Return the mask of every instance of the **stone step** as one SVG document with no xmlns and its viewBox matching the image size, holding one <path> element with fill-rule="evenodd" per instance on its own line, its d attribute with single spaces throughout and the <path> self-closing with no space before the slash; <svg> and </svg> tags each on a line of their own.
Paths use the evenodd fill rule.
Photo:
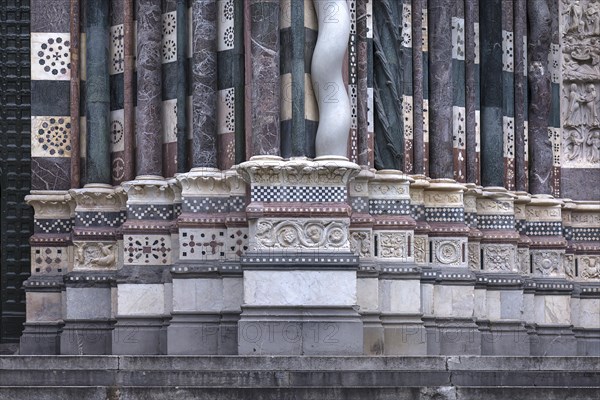
<svg viewBox="0 0 600 400">
<path fill-rule="evenodd" d="M 444 386 L 377 388 L 330 388 L 324 387 L 302 388 L 275 388 L 269 387 L 257 388 L 171 387 L 78 387 L 74 386 L 18 387 L 5 386 L 0 388 L 0 400 L 59 400 L 173 400 L 190 400 L 194 399 L 211 400 L 357 400 L 502 400 L 510 399 L 545 400 L 563 400 L 567 399 L 588 400 L 596 400 L 600 391 L 600 387 L 583 388 L 579 387 L 533 387 L 529 386 L 513 387 L 464 387 Z"/>
<path fill-rule="evenodd" d="M 0 400 L 25 398 L 48 399 L 166 399 L 170 398 L 235 399 L 395 399 L 485 399 L 523 398 L 527 392 L 527 399 L 597 399 L 600 392 L 600 359 L 593 357 L 479 357 L 475 356 L 379 357 L 314 357 L 164 356 L 0 356 Z"/>
</svg>

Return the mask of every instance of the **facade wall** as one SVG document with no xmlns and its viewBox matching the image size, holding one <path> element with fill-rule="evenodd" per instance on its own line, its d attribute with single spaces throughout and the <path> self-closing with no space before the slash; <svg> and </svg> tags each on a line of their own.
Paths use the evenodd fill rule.
<svg viewBox="0 0 600 400">
<path fill-rule="evenodd" d="M 34 207 L 36 232 L 31 239 L 32 254 L 52 254 L 48 268 L 36 268 L 25 285 L 29 311 L 21 348 L 30 353 L 210 354 L 597 354 L 600 331 L 592 315 L 598 312 L 600 245 L 596 144 L 599 106 L 594 46 L 600 11 L 598 2 L 506 1 L 403 1 L 320 1 L 154 0 L 99 2 L 77 2 L 53 1 L 50 14 L 46 2 L 32 2 L 32 64 L 32 124 L 54 119 L 42 141 L 32 134 L 32 191 L 26 200 Z M 80 40 L 75 49 L 69 33 L 76 29 Z M 50 102 L 46 91 L 60 94 L 60 101 Z M 79 74 L 73 73 L 71 60 L 78 60 Z"/>
</svg>

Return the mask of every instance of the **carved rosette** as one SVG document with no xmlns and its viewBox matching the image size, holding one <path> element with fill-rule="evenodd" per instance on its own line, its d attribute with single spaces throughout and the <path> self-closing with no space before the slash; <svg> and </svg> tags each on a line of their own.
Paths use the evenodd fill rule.
<svg viewBox="0 0 600 400">
<path fill-rule="evenodd" d="M 502 273 L 511 273 L 520 271 L 517 265 L 518 258 L 516 246 L 509 244 L 487 244 L 482 246 L 483 258 L 482 263 L 485 272 Z"/>
<path fill-rule="evenodd" d="M 261 251 L 270 251 L 274 250 L 286 252 L 299 252 L 307 251 L 311 252 L 326 251 L 334 252 L 339 251 L 350 253 L 349 230 L 349 219 L 306 219 L 302 218 L 294 219 L 268 219 L 264 218 L 250 225 L 250 251 L 254 252 Z"/>
<path fill-rule="evenodd" d="M 302 158 L 293 158 L 289 160 L 285 160 L 277 156 L 263 156 L 253 156 L 249 161 L 240 164 L 237 169 L 245 181 L 253 185 L 302 186 L 346 186 L 350 180 L 360 172 L 360 167 L 354 163 L 350 162 L 344 157 L 328 156 L 318 157 L 313 160 Z"/>
<path fill-rule="evenodd" d="M 468 268 L 468 248 L 467 238 L 445 237 L 436 237 L 430 238 L 431 256 L 430 265 L 436 267 L 459 267 Z"/>
<path fill-rule="evenodd" d="M 544 250 L 542 251 L 532 251 L 533 273 L 534 276 L 545 277 L 565 277 L 564 260 L 564 251 L 556 250 Z"/>
</svg>

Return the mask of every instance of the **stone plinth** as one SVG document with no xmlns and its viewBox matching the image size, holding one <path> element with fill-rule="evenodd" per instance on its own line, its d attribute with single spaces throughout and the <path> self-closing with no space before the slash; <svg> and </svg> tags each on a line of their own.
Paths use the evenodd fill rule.
<svg viewBox="0 0 600 400">
<path fill-rule="evenodd" d="M 358 257 L 352 253 L 350 242 L 350 207 L 348 203 L 348 182 L 359 172 L 360 168 L 343 157 L 320 157 L 314 160 L 299 158 L 287 161 L 275 156 L 258 156 L 238 166 L 238 171 L 250 185 L 250 203 L 246 209 L 249 229 L 249 247 L 241 261 L 244 272 L 244 299 L 239 327 L 239 354 L 361 354 L 363 347 L 362 323 L 357 312 L 357 281 Z M 289 328 L 295 332 L 291 340 Z M 321 341 L 321 334 L 328 339 Z"/>
<path fill-rule="evenodd" d="M 65 191 L 32 191 L 30 195 L 26 196 L 25 201 L 34 208 L 34 235 L 30 238 L 31 252 L 31 275 L 23 285 L 25 290 L 27 312 L 24 330 L 20 343 L 20 354 L 60 354 L 60 333 L 63 323 L 63 277 L 72 267 L 72 248 L 69 244 L 72 225 L 74 204 L 70 195 Z"/>
</svg>

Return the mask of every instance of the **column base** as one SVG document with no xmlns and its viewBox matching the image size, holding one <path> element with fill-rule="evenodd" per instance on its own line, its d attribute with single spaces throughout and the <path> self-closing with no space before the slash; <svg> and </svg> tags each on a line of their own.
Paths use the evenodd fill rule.
<svg viewBox="0 0 600 400">
<path fill-rule="evenodd" d="M 530 339 L 527 332 L 524 327 L 522 322 L 518 321 L 487 321 L 487 325 L 486 329 L 481 329 L 481 355 L 508 356 L 528 356 L 530 353 Z"/>
<path fill-rule="evenodd" d="M 365 313 L 361 314 L 363 325 L 363 355 L 384 355 L 384 333 L 381 321 L 378 313 Z"/>
<path fill-rule="evenodd" d="M 220 314 L 180 313 L 173 312 L 171 322 L 167 329 L 167 354 L 172 355 L 214 355 L 219 354 L 220 318 Z"/>
<path fill-rule="evenodd" d="M 222 313 L 221 317 L 218 348 L 218 354 L 223 355 L 238 355 L 238 323 L 240 319 L 240 313 L 234 312 L 229 313 Z"/>
<path fill-rule="evenodd" d="M 587 356 L 600 357 L 600 329 L 591 329 L 577 328 L 573 330 L 574 334 L 577 341 L 577 356 Z"/>
<path fill-rule="evenodd" d="M 238 355 L 363 355 L 363 324 L 359 315 L 353 307 L 310 307 L 296 306 L 284 307 L 243 307 L 238 327 Z"/>
<path fill-rule="evenodd" d="M 426 330 L 419 316 L 401 315 L 382 315 L 381 318 L 384 335 L 384 355 L 427 355 L 427 335 Z"/>
<path fill-rule="evenodd" d="M 60 339 L 60 350 L 62 355 L 108 355 L 112 354 L 112 339 L 113 321 L 107 320 L 102 321 L 94 320 L 67 320 L 64 325 Z"/>
<path fill-rule="evenodd" d="M 163 336 L 163 329 L 164 319 L 161 317 L 118 317 L 114 328 L 112 340 L 112 350 L 114 355 L 160 355 L 166 353 L 166 344 L 161 336 Z"/>
<path fill-rule="evenodd" d="M 571 326 L 538 326 L 536 328 L 535 339 L 531 339 L 531 356 L 573 356 L 577 355 L 577 342 Z"/>
<path fill-rule="evenodd" d="M 61 323 L 24 323 L 24 330 L 20 339 L 20 344 L 19 355 L 60 355 L 60 337 L 62 325 L 62 321 Z"/>
<path fill-rule="evenodd" d="M 467 318 L 434 318 L 435 326 L 433 330 L 431 326 L 426 326 L 427 332 L 428 355 L 481 355 L 481 334 L 473 319 Z M 432 350 L 438 350 L 438 353 L 432 353 Z"/>
</svg>

